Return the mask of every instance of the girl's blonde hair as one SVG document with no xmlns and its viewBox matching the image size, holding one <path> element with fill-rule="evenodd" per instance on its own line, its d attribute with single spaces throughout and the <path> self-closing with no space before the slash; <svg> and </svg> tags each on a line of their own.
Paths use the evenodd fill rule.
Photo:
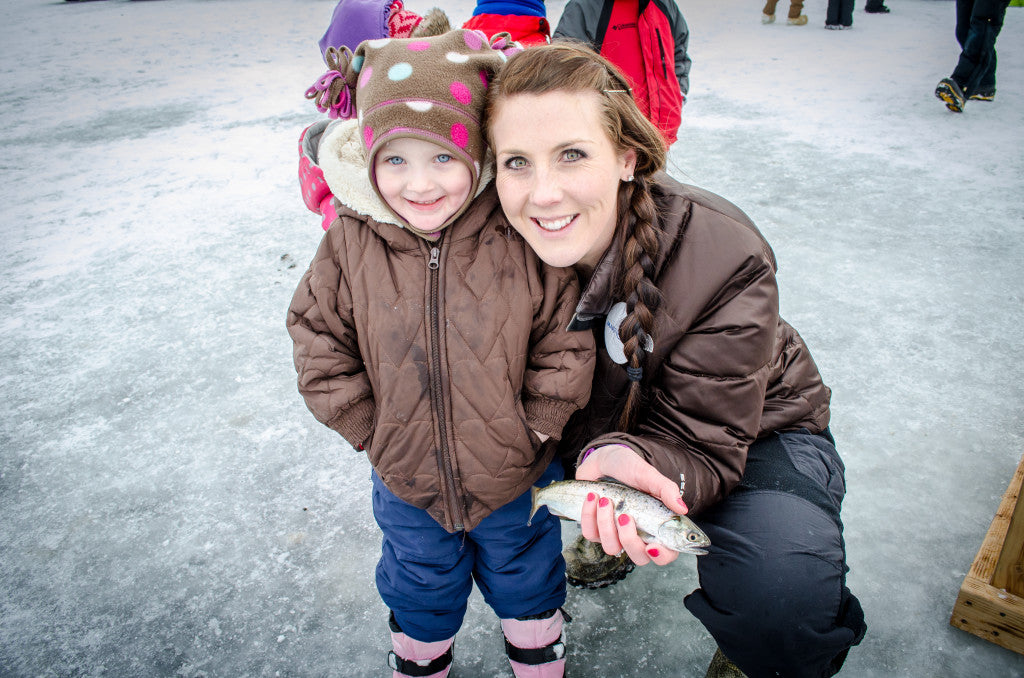
<svg viewBox="0 0 1024 678">
<path fill-rule="evenodd" d="M 560 40 L 550 44 L 532 47 L 511 57 L 491 84 L 485 109 L 485 131 L 491 137 L 488 123 L 508 97 L 525 94 L 597 92 L 600 96 L 600 118 L 608 137 L 619 152 L 634 151 L 637 158 L 632 181 L 620 182 L 617 203 L 617 223 L 615 235 L 622 253 L 615 268 L 615 293 L 627 303 L 627 315 L 619 329 L 627 360 L 626 367 L 632 383 L 617 424 L 624 431 L 635 425 L 642 398 L 641 383 L 649 342 L 653 340 L 654 317 L 662 295 L 653 280 L 654 265 L 659 249 L 656 206 L 651 193 L 652 176 L 664 168 L 666 160 L 665 142 L 659 131 L 642 113 L 633 99 L 627 79 L 616 67 L 582 43 Z"/>
</svg>

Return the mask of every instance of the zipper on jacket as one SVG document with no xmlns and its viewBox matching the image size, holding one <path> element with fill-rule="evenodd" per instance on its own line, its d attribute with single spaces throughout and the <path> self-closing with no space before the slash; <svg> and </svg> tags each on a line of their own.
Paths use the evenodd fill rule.
<svg viewBox="0 0 1024 678">
<path fill-rule="evenodd" d="M 448 508 L 456 531 L 462 531 L 465 521 L 458 505 L 455 479 L 450 457 L 451 453 L 448 446 L 446 420 L 446 409 L 444 405 L 441 370 L 441 358 L 439 348 L 440 324 L 439 273 L 440 251 L 438 245 L 433 245 L 430 251 L 430 257 L 427 265 L 430 272 L 430 293 L 428 314 L 430 322 L 431 356 L 431 387 L 433 406 L 437 416 L 440 441 L 440 446 L 437 452 L 439 468 L 443 470 L 443 481 L 446 486 L 446 494 L 448 498 Z"/>
<path fill-rule="evenodd" d="M 662 70 L 663 72 L 662 77 L 667 80 L 668 79 L 667 66 L 667 60 L 665 50 L 665 45 L 661 35 L 660 29 L 656 28 L 655 30 L 660 54 Z"/>
</svg>

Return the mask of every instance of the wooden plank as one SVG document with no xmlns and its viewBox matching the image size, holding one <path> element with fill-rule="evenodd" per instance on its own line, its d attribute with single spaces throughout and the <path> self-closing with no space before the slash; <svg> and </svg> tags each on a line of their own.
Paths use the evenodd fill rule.
<svg viewBox="0 0 1024 678">
<path fill-rule="evenodd" d="M 991 585 L 1014 515 L 1018 512 L 1018 500 L 1024 475 L 1024 457 L 1022 457 L 968 574 L 962 584 L 950 618 L 950 624 L 1013 651 L 1024 654 L 1024 598 L 1002 588 Z M 1021 544 L 1011 542 L 1007 559 L 1008 567 L 1011 574 L 1015 565 L 1013 552 L 1021 548 Z"/>
<path fill-rule="evenodd" d="M 1024 599 L 967 576 L 963 582 L 950 619 L 950 624 L 967 632 L 1018 653 L 1024 654 Z"/>
<path fill-rule="evenodd" d="M 1024 595 L 1024 502 L 1018 498 L 1014 505 L 1013 511 L 1006 534 L 1003 540 L 990 584 L 997 589 L 1003 589 L 1018 596 Z"/>
</svg>

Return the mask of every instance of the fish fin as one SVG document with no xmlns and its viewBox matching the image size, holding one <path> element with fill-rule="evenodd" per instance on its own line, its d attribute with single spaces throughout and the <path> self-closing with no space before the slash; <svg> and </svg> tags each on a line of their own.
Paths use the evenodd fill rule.
<svg viewBox="0 0 1024 678">
<path fill-rule="evenodd" d="M 657 540 L 657 537 L 643 530 L 638 527 L 637 532 L 638 536 L 646 543 L 650 543 Z"/>
<path fill-rule="evenodd" d="M 528 527 L 532 525 L 532 519 L 540 507 L 541 505 L 538 501 L 538 494 L 541 489 L 536 486 L 531 486 L 531 511 L 527 523 Z"/>
</svg>

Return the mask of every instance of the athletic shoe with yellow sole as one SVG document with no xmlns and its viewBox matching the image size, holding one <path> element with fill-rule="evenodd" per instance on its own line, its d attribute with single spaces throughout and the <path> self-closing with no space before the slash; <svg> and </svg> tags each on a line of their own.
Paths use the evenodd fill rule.
<svg viewBox="0 0 1024 678">
<path fill-rule="evenodd" d="M 938 84 L 935 91 L 935 96 L 944 102 L 949 110 L 960 113 L 964 111 L 965 99 L 962 89 L 955 81 L 950 78 L 944 78 Z"/>
</svg>

